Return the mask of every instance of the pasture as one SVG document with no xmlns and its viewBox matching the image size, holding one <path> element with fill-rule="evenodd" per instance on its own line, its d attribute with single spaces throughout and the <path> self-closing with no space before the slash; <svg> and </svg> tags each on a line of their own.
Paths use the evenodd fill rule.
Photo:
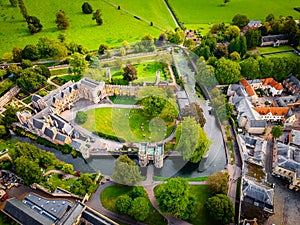
<svg viewBox="0 0 300 225">
<path fill-rule="evenodd" d="M 86 129 L 92 132 L 99 132 L 110 135 L 125 139 L 127 143 L 128 142 L 142 142 L 146 141 L 151 142 L 156 142 L 161 140 L 165 138 L 170 135 L 174 127 L 174 123 L 166 123 L 159 118 L 153 118 L 150 116 L 146 117 L 141 113 L 141 109 L 115 108 L 100 108 L 87 111 L 88 119 L 82 126 Z"/>
<path fill-rule="evenodd" d="M 192 26 L 198 25 L 198 23 L 200 28 L 204 24 L 211 24 L 223 22 L 227 23 L 231 23 L 233 17 L 237 14 L 243 14 L 247 15 L 249 19 L 260 20 L 265 21 L 266 16 L 272 12 L 277 19 L 280 15 L 285 16 L 292 16 L 296 19 L 300 19 L 300 13 L 292 8 L 300 6 L 300 0 L 263 0 L 265 1 L 257 0 L 238 0 L 230 1 L 225 7 L 223 4 L 223 0 L 191 0 L 187 1 L 177 0 L 168 0 L 177 17 L 178 17 L 180 21 L 187 25 L 187 27 Z"/>
<path fill-rule="evenodd" d="M 145 35 L 149 33 L 156 37 L 163 31 L 137 19 L 131 15 L 115 8 L 103 0 L 90 0 L 89 2 L 92 6 L 94 10 L 98 9 L 102 9 L 103 26 L 97 26 L 91 15 L 82 14 L 81 7 L 84 1 L 78 0 L 69 1 L 57 0 L 40 1 L 36 0 L 24 0 L 25 5 L 29 15 L 33 15 L 40 19 L 43 26 L 43 30 L 39 34 L 31 35 L 27 27 L 27 24 L 19 11 L 19 8 L 14 8 L 9 5 L 9 1 L 0 1 L 0 25 L 2 28 L 0 34 L 0 56 L 7 52 L 10 52 L 15 45 L 23 48 L 26 44 L 35 44 L 40 37 L 46 36 L 50 38 L 57 38 L 60 33 L 66 34 L 66 42 L 75 42 L 81 44 L 91 50 L 96 50 L 101 43 L 106 43 L 111 47 L 121 45 L 123 41 L 135 42 Z M 135 12 L 141 17 L 149 15 L 146 19 L 152 21 L 165 29 L 171 29 L 175 26 L 167 10 L 163 9 L 164 3 L 159 0 L 155 0 L 148 3 L 146 8 L 141 1 L 132 1 L 126 5 L 126 9 Z M 70 29 L 63 31 L 58 31 L 55 22 L 55 15 L 58 10 L 64 10 L 70 22 Z M 139 7 L 143 9 L 138 11 Z"/>
</svg>

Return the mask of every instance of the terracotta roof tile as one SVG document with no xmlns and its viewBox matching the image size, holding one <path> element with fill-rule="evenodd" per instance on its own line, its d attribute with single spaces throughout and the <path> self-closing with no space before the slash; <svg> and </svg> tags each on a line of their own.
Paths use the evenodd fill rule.
<svg viewBox="0 0 300 225">
<path fill-rule="evenodd" d="M 249 84 L 245 78 L 244 78 L 240 80 L 240 82 L 244 87 L 250 97 L 255 95 L 256 94 L 254 90 Z"/>
<path fill-rule="evenodd" d="M 258 113 L 262 115 L 266 115 L 271 112 L 272 115 L 283 116 L 287 115 L 287 114 L 289 110 L 289 108 L 287 107 L 253 107 L 254 110 L 258 112 Z"/>
<path fill-rule="evenodd" d="M 267 79 L 262 79 L 260 80 L 264 83 L 262 84 L 266 86 L 268 85 L 275 88 L 277 90 L 282 90 L 284 89 L 281 83 L 279 83 L 275 80 L 272 78 L 265 78 Z"/>
</svg>

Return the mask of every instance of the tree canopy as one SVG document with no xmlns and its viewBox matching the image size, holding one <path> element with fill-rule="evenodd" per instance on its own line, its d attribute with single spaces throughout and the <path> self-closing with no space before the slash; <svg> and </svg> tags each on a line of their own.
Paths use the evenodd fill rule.
<svg viewBox="0 0 300 225">
<path fill-rule="evenodd" d="M 33 34 L 40 32 L 42 30 L 43 26 L 40 22 L 40 21 L 37 17 L 33 16 L 27 16 L 26 19 L 27 25 L 28 23 L 28 28 L 32 35 Z"/>
<path fill-rule="evenodd" d="M 216 72 L 215 70 L 216 77 L 221 84 L 228 84 L 237 83 L 241 78 L 241 69 L 240 65 L 236 62 L 230 60 L 228 59 L 222 58 L 218 60 L 216 67 Z"/>
<path fill-rule="evenodd" d="M 232 20 L 232 24 L 238 26 L 239 28 L 243 28 L 245 26 L 249 23 L 249 20 L 247 16 L 246 15 L 238 14 L 234 16 Z"/>
<path fill-rule="evenodd" d="M 82 124 L 86 122 L 88 117 L 86 112 L 80 111 L 79 110 L 76 114 L 75 122 L 78 124 Z"/>
<path fill-rule="evenodd" d="M 227 172 L 216 172 L 208 177 L 207 182 L 211 195 L 222 194 L 227 195 L 228 191 L 228 186 L 229 176 Z"/>
<path fill-rule="evenodd" d="M 195 118 L 191 117 L 185 117 L 178 126 L 176 130 L 176 144 L 175 149 L 181 153 L 183 157 L 183 159 L 188 160 L 194 163 L 199 162 L 208 149 L 210 145 L 210 140 L 201 126 L 196 122 Z"/>
<path fill-rule="evenodd" d="M 57 25 L 57 29 L 60 30 L 67 30 L 69 28 L 70 24 L 70 23 L 67 18 L 64 11 L 63 10 L 59 10 L 56 14 L 56 19 L 55 21 Z"/>
<path fill-rule="evenodd" d="M 283 130 L 282 126 L 274 126 L 271 131 L 271 136 L 272 134 L 273 138 L 276 138 L 274 139 L 278 138 L 283 134 Z"/>
<path fill-rule="evenodd" d="M 123 79 L 125 80 L 132 81 L 138 78 L 136 69 L 133 65 L 129 64 L 127 64 L 123 69 Z"/>
<path fill-rule="evenodd" d="M 132 198 L 130 196 L 126 195 L 122 195 L 118 197 L 116 201 L 115 206 L 118 212 L 123 215 L 127 215 L 130 208 L 131 208 L 132 202 Z"/>
<path fill-rule="evenodd" d="M 129 215 L 130 215 L 136 219 L 136 220 L 140 221 L 144 221 L 148 216 L 150 209 L 150 207 L 148 201 L 145 197 L 136 197 L 132 202 L 132 204 L 128 211 Z"/>
<path fill-rule="evenodd" d="M 211 218 L 213 218 L 213 219 L 221 224 L 228 224 L 232 222 L 233 221 L 234 213 L 234 208 L 233 204 L 229 198 L 226 195 L 222 194 L 216 194 L 218 195 L 212 197 L 208 199 L 206 203 L 206 207 Z"/>
<path fill-rule="evenodd" d="M 190 188 L 187 181 L 182 178 L 178 177 L 176 178 L 171 178 L 166 182 L 158 186 L 155 190 L 155 196 L 160 208 L 163 212 L 170 213 L 176 217 L 183 219 L 189 219 L 194 214 L 195 210 L 194 203 L 195 199 L 191 195 L 189 192 Z"/>
<path fill-rule="evenodd" d="M 137 165 L 126 155 L 120 155 L 116 161 L 115 160 L 114 171 L 112 177 L 113 178 L 115 182 L 122 184 L 131 186 L 137 184 L 140 180 L 141 182 L 141 174 L 139 170 Z"/>
<path fill-rule="evenodd" d="M 82 6 L 82 12 L 85 14 L 91 14 L 93 11 L 92 7 L 88 2 L 84 2 Z"/>
<path fill-rule="evenodd" d="M 93 15 L 92 19 L 95 20 L 96 20 L 97 25 L 102 25 L 103 24 L 102 13 L 100 9 L 97 9 L 96 12 L 93 13 Z"/>
<path fill-rule="evenodd" d="M 75 53 L 72 57 L 70 61 L 70 66 L 72 70 L 74 73 L 74 74 L 78 75 L 82 75 L 88 67 L 88 64 L 81 54 L 77 53 Z"/>
</svg>

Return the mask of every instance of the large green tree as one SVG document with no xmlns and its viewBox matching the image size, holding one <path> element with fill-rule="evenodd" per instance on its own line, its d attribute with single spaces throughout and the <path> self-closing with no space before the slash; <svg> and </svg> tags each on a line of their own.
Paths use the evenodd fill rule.
<svg viewBox="0 0 300 225">
<path fill-rule="evenodd" d="M 72 57 L 70 61 L 70 66 L 75 75 L 80 75 L 84 74 L 85 70 L 88 68 L 88 64 L 82 55 L 78 53 L 75 53 Z"/>
<path fill-rule="evenodd" d="M 18 47 L 14 47 L 12 51 L 13 57 L 13 61 L 16 62 L 21 62 L 22 58 L 22 48 Z"/>
<path fill-rule="evenodd" d="M 32 44 L 27 44 L 29 45 L 26 45 L 24 49 L 22 51 L 22 58 L 24 59 L 35 60 L 39 59 L 41 55 L 40 54 L 39 50 L 37 46 Z"/>
<path fill-rule="evenodd" d="M 140 221 L 144 221 L 148 216 L 150 209 L 150 207 L 148 201 L 145 197 L 138 197 L 133 200 L 130 208 L 128 211 L 129 215 L 130 215 L 136 219 L 136 220 Z"/>
<path fill-rule="evenodd" d="M 208 177 L 207 182 L 211 195 L 222 194 L 227 195 L 228 191 L 228 186 L 229 176 L 227 172 L 216 172 Z"/>
<path fill-rule="evenodd" d="M 131 186 L 137 184 L 140 180 L 141 182 L 141 174 L 139 170 L 137 165 L 126 155 L 120 155 L 116 161 L 115 160 L 114 171 L 112 177 L 113 178 L 115 182 L 126 185 L 130 185 Z"/>
<path fill-rule="evenodd" d="M 118 197 L 116 201 L 115 206 L 118 212 L 123 215 L 127 215 L 130 208 L 131 208 L 132 202 L 132 198 L 130 196 L 126 195 L 122 195 Z"/>
<path fill-rule="evenodd" d="M 76 114 L 75 122 L 79 124 L 82 124 L 86 122 L 88 117 L 87 113 L 82 111 L 78 111 Z"/>
<path fill-rule="evenodd" d="M 42 75 L 36 72 L 37 71 L 31 68 L 27 68 L 20 73 L 19 77 L 16 82 L 17 83 L 19 87 L 21 87 L 24 91 L 32 93 L 42 87 L 46 85 L 47 81 L 45 77 Z"/>
<path fill-rule="evenodd" d="M 221 84 L 228 84 L 237 83 L 241 78 L 241 69 L 240 65 L 236 62 L 230 60 L 228 59 L 222 58 L 218 60 L 215 71 L 216 77 Z"/>
<path fill-rule="evenodd" d="M 132 81 L 138 78 L 137 73 L 137 72 L 136 68 L 132 65 L 131 64 L 127 64 L 123 69 L 123 79 L 125 80 Z"/>
<path fill-rule="evenodd" d="M 102 25 L 103 24 L 102 13 L 100 9 L 97 9 L 96 12 L 93 13 L 93 15 L 92 19 L 95 20 L 96 20 L 97 25 Z"/>
<path fill-rule="evenodd" d="M 202 157 L 206 152 L 210 144 L 210 140 L 201 126 L 197 122 L 194 117 L 185 117 L 178 126 L 176 130 L 176 145 L 175 149 L 180 152 L 185 160 L 188 160 L 195 163 L 201 161 Z"/>
<path fill-rule="evenodd" d="M 248 29 L 245 34 L 246 39 L 247 41 L 247 45 L 248 49 L 252 49 L 260 45 L 262 41 L 262 37 L 261 32 L 259 29 Z"/>
<path fill-rule="evenodd" d="M 33 16 L 27 16 L 26 19 L 27 25 L 28 23 L 28 28 L 32 35 L 33 34 L 40 32 L 42 30 L 43 26 L 40 22 L 40 21 L 37 17 Z"/>
<path fill-rule="evenodd" d="M 59 10 L 56 14 L 56 19 L 55 21 L 57 25 L 57 29 L 60 30 L 67 30 L 69 28 L 70 24 L 70 23 L 67 18 L 64 11 L 63 10 Z"/>
<path fill-rule="evenodd" d="M 82 12 L 85 14 L 91 14 L 93 11 L 92 7 L 88 2 L 84 2 L 82 6 Z"/>
<path fill-rule="evenodd" d="M 247 16 L 246 15 L 238 14 L 234 16 L 232 20 L 232 24 L 238 26 L 239 28 L 243 28 L 245 26 L 249 23 L 249 20 Z"/>
<path fill-rule="evenodd" d="M 242 76 L 247 78 L 248 79 L 255 79 L 260 77 L 260 69 L 259 62 L 255 59 L 252 57 L 250 57 L 244 60 L 240 63 L 241 69 L 241 74 Z"/>
<path fill-rule="evenodd" d="M 170 213 L 176 217 L 183 219 L 189 219 L 194 215 L 195 211 L 195 205 L 194 203 L 195 199 L 191 196 L 190 191 L 189 193 L 190 188 L 187 181 L 182 178 L 177 177 L 170 179 L 166 182 L 158 186 L 155 190 L 155 197 L 159 205 L 159 207 L 163 212 Z"/>
<path fill-rule="evenodd" d="M 216 221 L 221 225 L 222 224 L 223 225 L 231 223 L 233 221 L 234 213 L 234 208 L 233 204 L 229 198 L 226 195 L 222 194 L 216 194 L 218 195 L 212 197 L 208 199 L 206 203 L 206 207 L 211 218 L 212 218 Z"/>
</svg>

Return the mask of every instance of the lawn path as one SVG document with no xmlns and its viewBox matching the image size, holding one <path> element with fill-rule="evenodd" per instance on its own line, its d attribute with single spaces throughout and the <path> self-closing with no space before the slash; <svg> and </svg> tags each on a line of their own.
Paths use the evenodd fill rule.
<svg viewBox="0 0 300 225">
<path fill-rule="evenodd" d="M 164 3 L 172 18 L 177 28 L 178 26 L 179 28 L 179 24 L 178 24 L 176 19 L 173 13 L 167 4 L 165 0 L 163 0 Z"/>
</svg>

